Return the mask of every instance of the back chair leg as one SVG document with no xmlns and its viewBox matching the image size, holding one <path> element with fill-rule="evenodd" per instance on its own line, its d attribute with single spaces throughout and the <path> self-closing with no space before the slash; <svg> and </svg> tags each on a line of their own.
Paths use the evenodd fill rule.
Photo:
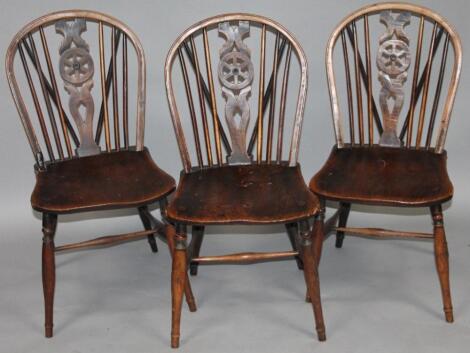
<svg viewBox="0 0 470 353">
<path fill-rule="evenodd" d="M 323 317 L 321 302 L 319 281 L 317 268 L 312 243 L 312 234 L 309 229 L 308 221 L 307 220 L 299 222 L 300 230 L 300 234 L 302 241 L 302 250 L 304 269 L 304 275 L 307 287 L 308 295 L 311 299 L 315 320 L 317 334 L 320 341 L 325 341 L 326 339 L 325 327 Z M 319 230 L 315 232 L 315 238 L 319 233 L 323 233 L 323 220 L 318 215 L 315 221 L 315 225 Z"/>
<path fill-rule="evenodd" d="M 201 247 L 204 235 L 204 226 L 193 226 L 192 229 L 192 235 L 191 242 L 189 248 L 189 250 L 191 258 L 194 257 L 198 257 L 200 252 Z M 190 265 L 190 275 L 192 276 L 196 276 L 198 272 L 198 263 L 196 262 L 191 262 Z"/>
<path fill-rule="evenodd" d="M 179 348 L 180 332 L 180 325 L 183 294 L 186 286 L 187 278 L 187 255 L 186 242 L 187 238 L 186 231 L 186 226 L 178 224 L 176 229 L 174 249 L 172 266 L 171 281 L 172 309 L 171 348 Z"/>
<path fill-rule="evenodd" d="M 147 216 L 148 208 L 147 206 L 143 206 L 138 209 L 140 217 L 145 229 L 147 230 L 151 230 L 152 228 L 151 222 L 148 218 Z M 154 234 L 151 234 L 147 236 L 149 244 L 153 253 L 157 253 L 158 249 L 156 241 L 155 236 Z"/>
<path fill-rule="evenodd" d="M 338 225 L 340 227 L 346 227 L 347 222 L 350 211 L 351 204 L 342 202 L 340 204 L 340 209 Z M 341 231 L 337 231 L 336 236 L 336 242 L 335 244 L 336 248 L 342 248 L 344 238 L 345 234 Z"/>
<path fill-rule="evenodd" d="M 44 297 L 45 309 L 45 337 L 53 337 L 53 306 L 55 286 L 55 250 L 54 239 L 57 223 L 57 214 L 52 214 L 44 213 L 42 223 L 43 240 L 42 253 L 42 276 Z"/>
<path fill-rule="evenodd" d="M 443 301 L 445 317 L 447 322 L 452 323 L 453 321 L 453 312 L 450 288 L 449 275 L 449 257 L 444 226 L 442 209 L 441 205 L 436 205 L 431 207 L 431 211 L 434 229 L 434 249 L 436 266 L 440 283 Z"/>
<path fill-rule="evenodd" d="M 290 242 L 292 247 L 294 251 L 299 251 L 299 246 L 298 248 L 297 241 L 298 227 L 297 223 L 289 223 L 285 225 Z M 303 270 L 303 263 L 301 257 L 302 256 L 296 256 L 295 259 L 299 270 Z"/>
</svg>

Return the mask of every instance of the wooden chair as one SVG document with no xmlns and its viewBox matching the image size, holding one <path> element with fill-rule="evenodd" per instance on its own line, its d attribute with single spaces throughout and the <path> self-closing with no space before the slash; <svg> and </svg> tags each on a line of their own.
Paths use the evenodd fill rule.
<svg viewBox="0 0 470 353">
<path fill-rule="evenodd" d="M 156 166 L 144 144 L 145 72 L 145 62 L 143 49 L 136 35 L 123 23 L 109 16 L 97 12 L 73 10 L 53 13 L 37 19 L 28 24 L 13 38 L 6 55 L 6 68 L 9 85 L 36 162 L 34 167 L 37 181 L 31 199 L 32 208 L 42 213 L 43 225 L 42 269 L 45 304 L 45 337 L 53 337 L 53 304 L 55 284 L 55 253 L 70 250 L 110 245 L 129 240 L 147 237 L 153 252 L 158 250 L 154 235 L 164 237 L 175 232 L 172 226 L 158 221 L 149 212 L 148 205 L 158 201 L 164 209 L 167 197 L 175 188 L 174 179 Z M 138 208 L 145 230 L 132 233 L 101 237 L 93 240 L 58 246 L 53 243 L 59 214 L 112 209 L 118 208 Z M 95 68 L 100 77 L 96 89 L 102 94 L 98 119 L 94 119 L 93 79 Z M 110 36 L 109 66 L 105 68 L 105 33 Z M 33 103 L 37 117 L 33 120 L 27 109 L 24 97 Z M 99 65 L 94 65 L 92 47 L 98 41 Z M 186 293 L 192 311 L 196 309 L 188 282 Z M 22 84 L 29 87 L 29 94 L 23 97 L 21 93 Z M 136 103 L 136 111 L 128 112 L 133 98 Z M 135 54 L 128 57 L 128 45 L 130 41 Z M 108 98 L 112 94 L 112 113 L 108 107 Z M 137 89 L 133 94 L 129 88 L 135 81 Z M 135 72 L 128 69 L 134 61 L 137 66 Z M 25 75 L 15 75 L 22 67 Z M 17 52 L 21 60 L 14 62 Z M 118 66 L 122 67 L 122 73 L 118 76 Z M 118 81 L 122 82 L 122 88 L 118 90 Z M 171 235 L 168 244 L 173 248 Z M 57 52 L 52 50 L 60 42 Z M 58 88 L 62 85 L 66 88 L 64 92 Z M 53 65 L 55 56 L 59 62 Z M 39 37 L 41 48 L 36 43 Z M 131 125 L 135 119 L 135 128 Z"/>
<path fill-rule="evenodd" d="M 453 317 L 449 281 L 448 256 L 443 220 L 442 204 L 452 198 L 453 189 L 446 170 L 446 153 L 444 145 L 461 69 L 461 45 L 458 35 L 444 19 L 432 11 L 422 7 L 401 3 L 383 3 L 365 7 L 346 17 L 334 30 L 327 46 L 326 63 L 336 142 L 326 163 L 310 182 L 310 189 L 320 198 L 323 209 L 325 200 L 340 201 L 339 211 L 327 222 L 325 233 L 336 229 L 336 248 L 342 247 L 345 233 L 352 235 L 383 238 L 430 239 L 434 241 L 435 258 L 442 292 L 446 320 L 452 323 Z M 370 228 L 352 228 L 346 226 L 351 203 L 384 206 L 409 207 L 429 207 L 434 225 L 432 233 L 409 232 Z M 452 43 L 453 65 L 452 70 L 445 69 L 450 45 Z M 342 73 L 341 77 L 345 77 L 345 86 L 337 85 L 336 74 L 339 69 Z M 447 96 L 442 108 L 439 103 L 443 87 L 448 87 Z M 340 38 L 343 55 L 335 55 L 334 49 Z M 380 39 L 374 51 L 370 37 Z M 380 91 L 378 104 L 374 97 L 374 86 Z M 400 122 L 399 117 L 406 100 L 408 105 Z M 377 71 L 373 71 L 372 59 L 376 55 Z M 375 27 L 381 31 L 377 34 L 371 35 L 369 30 Z M 435 127 L 439 110 L 441 115 L 439 126 Z M 342 107 L 347 111 L 347 119 L 343 120 Z M 317 255 L 321 255 L 321 242 L 318 242 Z M 434 91 L 434 98 L 429 100 L 430 89 Z M 412 28 L 416 28 L 417 36 L 411 35 Z M 407 81 L 408 72 L 413 75 Z M 346 98 L 340 100 L 340 93 Z M 349 128 L 349 134 L 343 131 Z"/>
<path fill-rule="evenodd" d="M 179 347 L 181 304 L 188 262 L 202 264 L 225 263 L 248 263 L 299 256 L 304 259 L 304 272 L 309 294 L 312 298 L 318 336 L 319 340 L 326 340 L 322 315 L 317 271 L 313 261 L 312 236 L 307 218 L 315 215 L 318 224 L 318 201 L 305 184 L 297 160 L 307 83 L 307 64 L 304 52 L 293 36 L 279 24 L 264 17 L 247 14 L 226 14 L 207 19 L 190 27 L 175 41 L 168 54 L 165 67 L 165 77 L 168 100 L 184 168 L 174 198 L 168 206 L 166 215 L 176 226 L 176 242 L 172 273 L 172 322 L 171 347 Z M 254 224 L 277 224 L 286 224 L 291 235 L 299 244 L 298 250 L 280 252 L 242 253 L 217 256 L 199 256 L 199 250 L 205 225 Z M 299 87 L 297 93 L 293 92 L 296 104 L 293 110 L 292 131 L 288 156 L 283 148 L 286 136 L 284 129 L 287 119 L 286 111 L 289 79 L 292 53 L 299 61 L 297 83 Z M 182 104 L 178 106 L 173 84 L 178 78 L 185 91 L 188 111 L 183 112 Z M 256 119 L 250 128 L 250 96 L 255 78 L 257 82 L 257 100 Z M 248 46 L 249 40 L 260 46 L 258 75 L 256 75 L 251 51 Z M 185 130 L 180 118 L 184 113 L 191 120 L 190 139 L 185 138 Z M 187 254 L 186 242 L 188 225 L 193 227 L 192 240 Z M 212 67 L 214 52 L 219 56 L 215 76 Z M 224 105 L 225 124 L 220 118 L 217 106 Z M 322 227 L 316 227 L 314 238 L 321 239 Z M 217 44 L 218 52 L 210 46 L 210 35 Z M 173 64 L 177 57 L 182 71 L 175 70 Z M 268 81 L 266 63 L 271 64 L 271 74 Z M 193 89 L 197 95 L 198 109 L 194 106 Z M 278 90 L 278 77 L 282 74 L 282 81 Z M 191 159 L 189 144 L 194 146 Z M 204 63 L 199 62 L 200 55 L 204 55 Z M 219 83 L 221 95 L 215 93 Z M 192 74 L 187 67 L 187 60 L 192 68 Z M 266 58 L 273 51 L 272 60 Z"/>
</svg>

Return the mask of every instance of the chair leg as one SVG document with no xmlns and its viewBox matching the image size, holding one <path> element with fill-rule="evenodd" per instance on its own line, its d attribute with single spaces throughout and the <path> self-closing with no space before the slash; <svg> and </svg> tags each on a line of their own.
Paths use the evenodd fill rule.
<svg viewBox="0 0 470 353">
<path fill-rule="evenodd" d="M 313 239 L 313 251 L 316 262 L 317 268 L 319 265 L 322 253 L 322 249 L 324 240 L 324 230 L 325 208 L 325 200 L 320 198 L 320 208 L 319 213 L 315 219 L 313 226 L 313 230 L 314 234 Z"/>
<path fill-rule="evenodd" d="M 449 273 L 449 257 L 444 226 L 442 209 L 441 205 L 431 206 L 431 211 L 434 229 L 434 247 L 436 267 L 440 283 L 443 301 L 446 322 L 453 323 L 453 312 L 450 288 Z"/>
<path fill-rule="evenodd" d="M 302 221 L 299 223 L 300 227 L 300 235 L 302 239 L 302 249 L 304 269 L 304 275 L 309 296 L 311 299 L 315 320 L 317 334 L 320 341 L 325 341 L 326 339 L 325 327 L 323 317 L 321 302 L 320 290 L 318 274 L 315 257 L 312 244 L 312 235 L 309 229 L 308 221 Z M 316 227 L 320 229 L 315 236 L 320 232 L 323 233 L 322 223 L 320 227 Z M 323 222 L 323 218 L 321 221 L 316 220 L 315 223 Z"/>
<path fill-rule="evenodd" d="M 190 251 L 189 249 L 190 256 L 191 258 L 196 257 L 198 257 L 200 252 L 201 247 L 204 236 L 204 226 L 193 226 L 192 229 L 192 235 L 191 242 L 189 246 Z M 196 276 L 198 272 L 198 263 L 196 262 L 190 262 L 190 275 L 192 276 Z"/>
<path fill-rule="evenodd" d="M 55 250 L 54 239 L 57 223 L 57 214 L 52 214 L 44 213 L 42 223 L 43 240 L 42 253 L 42 277 L 45 308 L 45 337 L 53 337 L 53 306 L 55 286 Z"/>
<path fill-rule="evenodd" d="M 290 242 L 292 247 L 294 251 L 299 251 L 299 247 L 297 245 L 297 241 L 298 227 L 297 223 L 289 223 L 285 225 Z M 301 257 L 302 256 L 296 256 L 295 259 L 299 270 L 303 270 L 303 263 Z"/>
<path fill-rule="evenodd" d="M 350 211 L 351 204 L 349 203 L 345 203 L 341 202 L 340 205 L 340 211 L 338 225 L 340 227 L 345 227 L 347 223 L 348 218 Z M 336 236 L 336 242 L 335 244 L 336 248 L 342 248 L 344 238 L 345 234 L 341 231 L 337 231 Z"/>
<path fill-rule="evenodd" d="M 140 217 L 145 229 L 147 230 L 151 230 L 152 228 L 151 222 L 148 218 L 147 216 L 148 208 L 147 206 L 143 206 L 138 208 L 139 214 Z M 154 234 L 151 234 L 147 236 L 149 244 L 153 253 L 157 253 L 158 249 L 156 241 L 155 236 Z"/>
<path fill-rule="evenodd" d="M 175 247 L 173 255 L 171 282 L 172 308 L 171 348 L 179 348 L 180 330 L 180 324 L 183 294 L 186 285 L 187 271 L 187 256 L 186 241 L 187 237 L 186 232 L 186 226 L 178 224 L 177 227 L 175 237 Z"/>
<path fill-rule="evenodd" d="M 188 305 L 190 312 L 194 312 L 198 310 L 197 309 L 196 303 L 193 295 L 191 286 L 187 272 L 185 273 L 186 280 L 186 284 L 184 289 L 186 301 Z M 171 256 L 174 257 L 175 249 L 175 242 L 176 232 L 174 226 L 168 223 L 165 227 L 165 232 L 170 253 Z"/>
</svg>

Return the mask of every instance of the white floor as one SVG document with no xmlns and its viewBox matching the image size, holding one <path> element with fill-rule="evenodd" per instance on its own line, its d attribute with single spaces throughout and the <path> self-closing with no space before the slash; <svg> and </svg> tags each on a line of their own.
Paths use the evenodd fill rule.
<svg viewBox="0 0 470 353">
<path fill-rule="evenodd" d="M 447 324 L 443 318 L 440 290 L 434 264 L 432 242 L 377 240 L 347 237 L 343 249 L 334 249 L 333 236 L 326 241 L 320 270 L 324 314 L 327 330 L 327 342 L 319 343 L 314 333 L 312 309 L 304 300 L 305 288 L 303 275 L 292 261 L 241 266 L 204 266 L 192 283 L 198 306 L 197 313 L 191 313 L 184 307 L 181 330 L 182 334 L 180 352 L 238 352 L 339 352 L 343 353 L 390 352 L 470 352 L 470 240 L 466 232 L 464 215 L 450 212 L 446 222 L 451 259 L 451 280 L 454 303 L 455 324 Z M 151 253 L 146 241 L 139 241 L 111 248 L 58 255 L 57 260 L 57 278 L 55 306 L 55 337 L 50 339 L 43 338 L 43 311 L 40 258 L 41 235 L 39 218 L 27 212 L 20 218 L 3 220 L 8 232 L 0 237 L 0 352 L 59 352 L 63 353 L 106 352 L 169 352 L 170 322 L 170 259 L 164 244 L 159 242 L 160 251 L 156 255 Z M 247 250 L 280 250 L 289 248 L 289 242 L 282 228 L 245 227 L 219 228 L 209 228 L 201 254 L 217 254 Z M 58 228 L 57 244 L 85 239 L 91 234 L 125 232 L 141 226 L 136 215 L 91 220 L 86 217 L 64 217 Z M 430 230 L 431 222 L 427 215 L 386 217 L 379 214 L 370 215 L 356 210 L 352 215 L 350 226 L 370 225 L 381 226 L 398 225 L 401 229 Z M 233 236 L 239 230 L 243 235 Z"/>
</svg>

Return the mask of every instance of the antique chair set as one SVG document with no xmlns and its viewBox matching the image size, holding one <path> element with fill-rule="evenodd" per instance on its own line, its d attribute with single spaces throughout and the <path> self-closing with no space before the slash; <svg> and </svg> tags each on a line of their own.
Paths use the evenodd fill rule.
<svg viewBox="0 0 470 353">
<path fill-rule="evenodd" d="M 56 252 L 109 245 L 137 238 L 147 238 L 153 252 L 158 252 L 155 235 L 166 242 L 173 257 L 171 346 L 179 347 L 181 310 L 184 295 L 191 311 L 197 310 L 187 274 L 197 275 L 199 263 L 247 263 L 295 257 L 299 268 L 303 269 L 307 288 L 307 299 L 311 301 L 319 340 L 326 340 L 317 269 L 324 239 L 331 231 L 336 231 L 336 246 L 341 248 L 345 234 L 365 236 L 433 239 L 446 321 L 453 322 L 449 280 L 448 257 L 441 204 L 451 199 L 453 191 L 446 169 L 445 140 L 461 67 L 461 45 L 457 34 L 440 16 L 427 9 L 410 4 L 384 3 L 362 8 L 344 19 L 334 31 L 327 45 L 326 63 L 336 142 L 329 159 L 306 187 L 297 161 L 307 86 L 307 61 L 301 45 L 285 28 L 270 19 L 248 14 L 230 14 L 213 17 L 193 25 L 178 38 L 170 49 L 165 66 L 165 80 L 170 111 L 183 164 L 179 183 L 169 203 L 166 198 L 175 190 L 175 180 L 156 166 L 144 144 L 145 82 L 146 75 L 143 49 L 136 35 L 121 22 L 109 16 L 89 11 L 63 11 L 44 16 L 25 26 L 14 38 L 7 52 L 6 69 L 11 91 L 35 158 L 36 185 L 31 198 L 32 207 L 43 214 L 43 283 L 45 303 L 45 336 L 52 337 Z M 199 256 L 205 226 L 214 224 L 285 224 L 293 250 L 280 252 L 256 252 L 211 256 Z M 59 246 L 54 245 L 58 214 L 118 208 L 137 208 L 145 230 Z M 351 203 L 405 207 L 429 207 L 434 225 L 432 234 L 346 226 Z M 324 222 L 326 200 L 339 202 L 340 208 L 328 221 Z M 96 41 L 99 60 L 97 85 L 93 91 L 95 66 L 92 50 Z M 20 85 L 29 91 L 27 102 L 33 105 L 37 119 L 31 119 Z M 147 206 L 159 201 L 162 221 L 155 219 Z M 375 27 L 380 28 L 377 51 L 373 51 L 370 32 Z M 450 71 L 446 67 L 450 44 L 454 60 Z M 401 126 L 398 121 L 406 99 L 409 103 Z M 375 77 L 380 88 L 378 105 L 374 98 Z M 250 104 L 253 100 L 257 105 L 250 127 Z M 417 38 L 411 37 L 406 31 L 417 25 Z M 337 85 L 337 72 L 345 76 L 344 85 Z M 334 54 L 340 38 L 343 57 Z M 188 225 L 192 228 L 191 243 L 186 245 Z M 448 91 L 444 104 L 439 104 L 442 90 Z M 25 74 L 20 78 L 15 73 L 21 65 Z M 95 102 L 99 103 L 99 113 L 94 120 Z M 373 72 L 372 57 L 376 59 L 377 72 Z M 432 86 L 435 91 L 434 98 L 428 100 Z M 342 101 L 347 115 L 343 122 Z M 252 52 L 248 43 L 260 48 Z M 440 63 L 433 65 L 436 56 L 440 57 Z M 219 115 L 222 104 L 225 120 Z M 407 88 L 408 71 L 412 74 Z M 128 57 L 128 43 L 133 54 Z M 15 64 L 16 52 L 21 59 Z M 129 70 L 132 62 L 137 70 Z"/>
</svg>

